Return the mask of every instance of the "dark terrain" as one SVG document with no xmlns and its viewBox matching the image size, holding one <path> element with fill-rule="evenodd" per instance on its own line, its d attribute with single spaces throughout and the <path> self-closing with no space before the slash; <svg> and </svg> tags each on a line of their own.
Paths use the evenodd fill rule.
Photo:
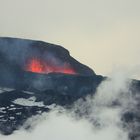
<svg viewBox="0 0 140 140">
<path fill-rule="evenodd" d="M 88 95 L 94 95 L 98 86 L 106 78 L 100 75 L 96 75 L 94 71 L 88 67 L 80 63 L 76 59 L 72 58 L 67 50 L 60 46 L 40 41 L 27 40 L 23 39 L 9 38 L 0 38 L 0 130 L 2 134 L 7 135 L 12 134 L 14 130 L 18 130 L 22 126 L 26 120 L 34 115 L 39 114 L 50 111 L 51 109 L 49 106 L 53 104 L 62 106 L 68 108 L 70 108 L 73 103 L 80 98 L 84 98 Z M 124 126 L 128 124 L 133 124 L 134 121 L 137 122 L 137 126 L 132 126 L 132 131 L 130 135 L 131 140 L 137 140 L 140 136 L 140 115 L 139 111 L 140 105 L 139 103 L 137 106 L 137 112 L 125 112 L 122 118 L 124 122 Z M 131 84 L 130 89 L 134 94 L 138 94 L 140 91 L 140 81 L 134 79 Z"/>
</svg>

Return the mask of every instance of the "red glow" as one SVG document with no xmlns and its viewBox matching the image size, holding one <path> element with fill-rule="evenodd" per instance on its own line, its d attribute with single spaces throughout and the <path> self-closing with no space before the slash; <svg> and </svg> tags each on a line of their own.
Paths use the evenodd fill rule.
<svg viewBox="0 0 140 140">
<path fill-rule="evenodd" d="M 31 59 L 28 64 L 26 70 L 27 71 L 29 71 L 37 73 L 42 73 L 46 74 L 51 73 L 59 73 L 72 74 L 76 74 L 75 70 L 69 66 L 57 67 L 59 66 L 51 66 L 47 64 L 47 63 L 36 58 L 32 59 Z"/>
</svg>

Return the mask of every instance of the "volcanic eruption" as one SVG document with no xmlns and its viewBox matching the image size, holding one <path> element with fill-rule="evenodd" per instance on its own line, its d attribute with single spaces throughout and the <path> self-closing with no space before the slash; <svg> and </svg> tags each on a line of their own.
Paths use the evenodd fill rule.
<svg viewBox="0 0 140 140">
<path fill-rule="evenodd" d="M 3 67 L 5 67 L 4 65 L 8 64 L 8 68 L 7 70 L 12 68 L 14 73 L 15 69 L 20 69 L 24 71 L 28 71 L 30 72 L 43 74 L 56 73 L 60 73 L 76 75 L 76 74 L 88 76 L 93 75 L 95 75 L 94 71 L 88 67 L 80 63 L 72 57 L 70 55 L 68 51 L 64 48 L 58 45 L 56 45 L 48 43 L 41 41 L 36 41 L 23 39 L 11 38 L 6 38 L 2 37 L 4 38 L 0 38 L 0 58 L 3 64 L 2 68 Z"/>
<path fill-rule="evenodd" d="M 40 115 L 51 110 L 51 105 L 58 105 L 70 109 L 76 101 L 80 98 L 86 100 L 87 95 L 91 95 L 94 96 L 98 87 L 102 81 L 104 81 L 109 78 L 100 75 L 96 75 L 93 70 L 86 66 L 80 63 L 72 57 L 70 55 L 69 51 L 62 47 L 61 46 L 48 43 L 41 41 L 37 41 L 24 39 L 10 38 L 0 38 L 0 133 L 7 135 L 12 134 L 14 130 L 19 130 L 25 123 L 29 118 L 36 115 Z M 140 127 L 140 117 L 139 113 L 135 112 L 125 112 L 122 117 L 123 124 L 128 124 L 128 119 L 130 123 L 133 123 L 133 120 L 136 120 Z M 140 89 L 140 81 L 134 79 L 131 85 L 130 90 L 135 94 L 139 93 Z M 139 136 L 140 129 L 136 127 L 136 131 L 133 133 L 133 127 L 131 127 L 132 133 L 131 135 L 132 139 L 130 140 L 137 140 L 133 138 Z M 115 101 L 112 106 L 116 107 L 121 104 Z M 86 114 L 87 112 L 92 110 L 88 110 L 89 106 L 87 106 Z M 140 104 L 136 107 L 139 111 Z M 80 117 L 83 113 L 82 111 L 80 115 L 80 113 L 78 109 Z M 25 128 L 30 128 L 30 125 Z"/>
<path fill-rule="evenodd" d="M 36 73 L 48 74 L 49 73 L 57 73 L 72 74 L 76 74 L 76 71 L 67 64 L 65 64 L 62 66 L 58 66 L 47 64 L 48 63 L 38 58 L 33 58 L 31 59 L 30 59 L 26 67 L 25 68 L 26 71 L 28 71 Z"/>
<path fill-rule="evenodd" d="M 70 56 L 70 52 L 61 46 L 48 43 L 41 41 L 37 41 L 24 39 L 12 38 L 1 37 L 0 40 L 0 102 L 0 108 L 10 107 L 4 115 L 4 111 L 0 112 L 0 116 L 3 116 L 3 119 L 0 119 L 0 132 L 6 135 L 11 134 L 15 130 L 19 129 L 19 127 L 23 125 L 26 120 L 39 112 L 47 112 L 50 110 L 47 106 L 52 104 L 61 105 L 65 106 L 71 104 L 79 98 L 84 97 L 88 94 L 93 92 L 94 93 L 98 84 L 102 81 L 103 77 L 101 76 L 97 76 L 92 69 L 82 64 Z M 27 105 L 26 103 L 38 101 L 38 103 L 34 105 Z M 15 101 L 19 101 L 22 100 L 22 104 L 19 104 Z M 29 99 L 23 106 L 23 100 L 27 100 Z M 42 102 L 41 106 L 36 106 L 41 102 Z M 2 121 L 6 119 L 8 121 Z M 34 101 L 31 100 L 33 97 Z M 14 106 L 14 108 L 10 109 Z M 12 119 L 10 119 L 12 115 Z"/>
<path fill-rule="evenodd" d="M 11 38 L 1 37 L 0 40 L 0 76 L 1 80 L 0 81 L 0 85 L 1 85 L 24 90 L 37 91 L 35 90 L 43 91 L 47 89 L 56 90 L 60 92 L 65 89 L 65 93 L 70 94 L 73 92 L 77 92 L 78 94 L 74 96 L 80 95 L 86 91 L 91 92 L 92 88 L 87 87 L 87 89 L 83 87 L 88 85 L 88 84 L 92 85 L 93 84 L 91 75 L 96 77 L 96 75 L 93 70 L 77 61 L 72 57 L 70 55 L 69 51 L 62 47 L 61 46 L 48 43 L 42 41 L 38 41 L 23 39 Z M 100 82 L 100 80 L 94 83 L 95 87 L 97 85 L 96 84 Z M 78 83 L 82 80 L 80 79 L 84 79 L 83 82 Z M 80 87 L 81 83 L 83 86 L 82 88 Z M 90 79 L 86 78 L 87 77 L 91 77 Z M 98 78 L 101 79 L 103 78 Z"/>
</svg>

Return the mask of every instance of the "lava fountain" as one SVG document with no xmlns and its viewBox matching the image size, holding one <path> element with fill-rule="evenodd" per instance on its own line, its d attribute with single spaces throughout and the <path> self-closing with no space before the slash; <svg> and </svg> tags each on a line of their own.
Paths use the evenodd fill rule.
<svg viewBox="0 0 140 140">
<path fill-rule="evenodd" d="M 57 73 L 72 74 L 76 74 L 76 71 L 72 68 L 71 68 L 69 64 L 65 64 L 62 66 L 56 66 L 48 64 L 46 64 L 48 63 L 40 59 L 36 58 L 33 58 L 28 61 L 30 62 L 28 62 L 26 67 L 25 70 L 28 71 L 36 73 L 48 74 L 49 73 Z"/>
</svg>

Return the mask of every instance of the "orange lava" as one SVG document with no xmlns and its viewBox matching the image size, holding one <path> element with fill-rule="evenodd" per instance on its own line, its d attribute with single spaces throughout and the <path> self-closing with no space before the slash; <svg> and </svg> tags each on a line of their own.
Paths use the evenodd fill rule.
<svg viewBox="0 0 140 140">
<path fill-rule="evenodd" d="M 36 73 L 42 73 L 46 74 L 51 73 L 57 73 L 72 74 L 76 74 L 75 70 L 69 66 L 65 65 L 63 67 L 53 66 L 47 64 L 47 63 L 36 58 L 32 59 L 31 59 L 27 65 L 26 70 L 26 71 L 30 71 Z"/>
</svg>

